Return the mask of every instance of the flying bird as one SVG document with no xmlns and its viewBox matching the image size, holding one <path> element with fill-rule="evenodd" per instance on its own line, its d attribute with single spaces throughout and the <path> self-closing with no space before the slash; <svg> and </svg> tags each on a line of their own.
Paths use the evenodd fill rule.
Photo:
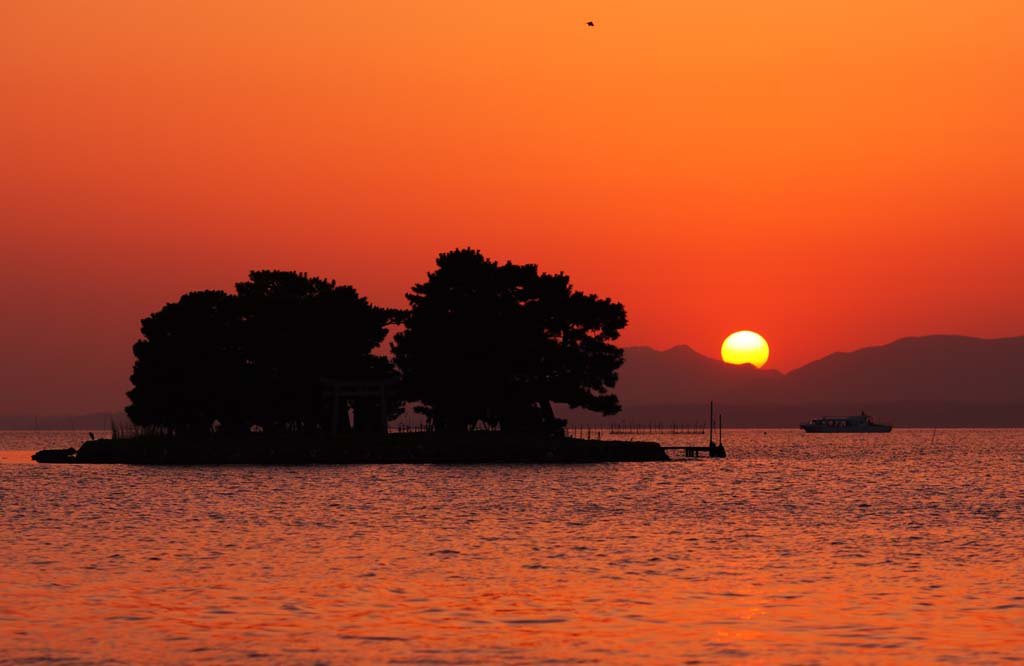
<svg viewBox="0 0 1024 666">
<path fill-rule="evenodd" d="M 592 21 L 589 21 L 585 24 L 589 27 L 594 27 L 595 25 L 596 24 Z"/>
</svg>

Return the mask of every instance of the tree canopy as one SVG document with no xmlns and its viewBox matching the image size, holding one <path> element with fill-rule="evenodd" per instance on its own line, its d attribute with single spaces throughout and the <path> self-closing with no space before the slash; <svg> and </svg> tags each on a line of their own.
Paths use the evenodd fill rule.
<svg viewBox="0 0 1024 666">
<path fill-rule="evenodd" d="M 560 433 L 565 422 L 554 417 L 553 402 L 612 415 L 621 409 L 617 397 L 610 392 L 617 381 L 617 371 L 623 360 L 622 350 L 613 344 L 627 320 L 623 305 L 574 290 L 567 275 L 540 273 L 536 265 L 497 264 L 471 248 L 441 254 L 426 282 L 415 285 L 407 296 L 410 307 L 403 330 L 396 335 L 393 347 L 395 363 L 402 373 L 408 399 L 422 402 L 420 409 L 439 430 L 458 431 L 470 429 L 481 423 L 512 431 Z"/>
<path fill-rule="evenodd" d="M 238 311 L 236 299 L 222 291 L 199 291 L 185 294 L 176 302 L 142 320 L 142 339 L 133 345 L 136 360 L 131 378 L 134 388 L 128 393 L 131 403 L 125 410 L 133 422 L 139 425 L 156 427 L 179 433 L 207 432 L 215 420 L 233 424 L 241 415 L 244 403 L 240 394 L 245 386 L 244 359 L 238 340 Z"/>
<path fill-rule="evenodd" d="M 389 360 L 372 353 L 386 337 L 389 325 L 399 319 L 400 313 L 371 305 L 352 288 L 301 273 L 278 271 L 253 271 L 246 282 L 236 284 L 236 294 L 214 291 L 188 293 L 142 321 L 142 339 L 133 346 L 136 357 L 127 413 L 136 424 L 161 428 L 173 433 L 208 432 L 215 421 L 228 430 L 244 431 L 256 424 L 267 430 L 313 431 L 326 429 L 331 419 L 323 397 L 323 379 L 365 380 L 387 378 L 396 374 Z M 371 412 L 374 406 L 363 403 L 351 406 Z"/>
<path fill-rule="evenodd" d="M 504 431 L 555 434 L 563 432 L 564 422 L 554 416 L 554 403 L 612 415 L 621 409 L 613 390 L 624 355 L 614 343 L 627 320 L 622 304 L 574 289 L 567 275 L 542 273 L 535 264 L 496 263 L 471 248 L 440 254 L 436 269 L 408 293 L 408 312 L 375 307 L 352 288 L 297 272 L 255 271 L 230 294 L 222 291 L 191 292 L 142 320 L 142 338 L 133 346 L 136 358 L 127 412 L 134 423 L 178 434 L 207 433 L 217 424 L 228 432 L 247 432 L 256 424 L 269 431 L 316 432 L 350 425 L 331 406 L 344 399 L 344 415 L 353 410 L 355 429 L 386 429 L 386 419 L 402 412 L 398 399 L 382 405 L 379 394 L 361 394 L 363 385 L 382 387 L 401 378 L 402 398 L 421 403 L 418 408 L 438 431 L 467 431 L 484 424 Z M 385 340 L 390 324 L 405 324 L 392 343 L 394 362 L 374 353 Z M 329 386 L 339 387 L 327 405 Z"/>
</svg>

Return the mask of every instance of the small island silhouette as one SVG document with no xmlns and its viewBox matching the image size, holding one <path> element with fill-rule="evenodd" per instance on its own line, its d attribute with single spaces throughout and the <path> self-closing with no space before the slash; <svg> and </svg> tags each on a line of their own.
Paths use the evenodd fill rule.
<svg viewBox="0 0 1024 666">
<path fill-rule="evenodd" d="M 407 293 L 408 310 L 376 307 L 353 288 L 298 272 L 255 270 L 230 293 L 215 290 L 190 292 L 142 320 L 142 337 L 134 346 L 135 362 L 126 412 L 133 427 L 113 430 L 110 439 L 88 440 L 77 449 L 42 451 L 33 456 L 41 462 L 172 464 L 221 463 L 506 462 L 560 462 L 668 460 L 657 443 L 575 439 L 565 435 L 566 421 L 555 416 L 553 403 L 612 416 L 622 408 L 613 390 L 624 353 L 614 342 L 628 321 L 622 304 L 574 289 L 567 275 L 542 273 L 534 264 L 497 263 L 468 247 L 439 254 L 434 271 Z M 426 421 L 419 432 L 389 433 L 389 422 L 403 413 L 409 403 Z M 390 346 L 391 357 L 378 353 L 393 326 L 398 329 Z"/>
</svg>

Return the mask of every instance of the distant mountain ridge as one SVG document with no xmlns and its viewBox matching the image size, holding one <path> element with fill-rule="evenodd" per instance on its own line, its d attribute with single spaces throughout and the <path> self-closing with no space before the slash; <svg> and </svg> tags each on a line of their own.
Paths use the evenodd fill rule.
<svg viewBox="0 0 1024 666">
<path fill-rule="evenodd" d="M 652 423 L 694 424 L 706 420 L 707 401 L 713 399 L 726 415 L 726 425 L 748 427 L 796 427 L 800 421 L 818 416 L 851 414 L 864 410 L 899 427 L 1024 427 L 1024 336 L 992 339 L 952 335 L 934 335 L 902 338 L 887 344 L 831 354 L 786 373 L 726 364 L 681 345 L 660 352 L 649 347 L 628 347 L 616 390 L 624 409 L 620 414 L 604 419 L 587 412 L 560 410 L 573 424 Z M 0 429 L 102 429 L 109 426 L 111 419 L 124 420 L 123 411 L 116 410 L 111 413 L 70 416 L 30 416 L 0 415 Z"/>
<path fill-rule="evenodd" d="M 865 348 L 852 352 L 834 353 L 792 371 L 786 375 L 790 395 L 800 398 L 812 396 L 827 400 L 850 400 L 868 398 L 887 401 L 922 400 L 986 403 L 1006 401 L 1024 401 L 1024 337 L 985 339 L 948 335 L 935 335 L 900 339 L 886 345 Z"/>
<path fill-rule="evenodd" d="M 16 415 L 0 414 L 0 430 L 95 430 L 99 432 L 109 432 L 112 423 L 123 424 L 127 423 L 127 418 L 122 410 L 103 413 L 43 415 L 39 416 L 27 415 Z"/>
<path fill-rule="evenodd" d="M 903 425 L 1024 426 L 1024 337 L 985 339 L 950 334 L 903 338 L 890 343 L 849 352 L 837 352 L 786 373 L 732 365 L 704 356 L 684 344 L 661 352 L 647 347 L 625 348 L 625 360 L 616 389 L 624 410 L 611 421 L 693 420 L 710 398 L 732 412 L 732 423 L 755 426 L 796 425 L 799 420 L 821 415 L 856 413 L 864 409 Z M 570 417 L 586 420 L 581 413 Z"/>
</svg>

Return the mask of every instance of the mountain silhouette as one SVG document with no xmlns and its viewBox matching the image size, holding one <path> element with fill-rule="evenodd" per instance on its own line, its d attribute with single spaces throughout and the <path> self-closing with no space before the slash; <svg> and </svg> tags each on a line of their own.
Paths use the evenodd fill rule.
<svg viewBox="0 0 1024 666">
<path fill-rule="evenodd" d="M 759 370 L 751 365 L 733 365 L 701 355 L 688 346 L 680 345 L 665 351 L 657 351 L 647 347 L 631 347 L 625 349 L 625 359 L 616 389 L 624 406 L 638 405 L 705 402 L 712 396 L 717 400 L 744 402 L 768 393 L 783 380 L 784 375 L 774 370 Z"/>
<path fill-rule="evenodd" d="M 620 414 L 602 419 L 586 412 L 561 409 L 558 413 L 577 425 L 644 424 L 653 423 L 689 425 L 706 421 L 707 401 L 713 399 L 724 412 L 727 426 L 758 427 L 796 427 L 800 422 L 818 416 L 855 414 L 865 409 L 879 420 L 901 427 L 1024 427 L 1024 337 L 989 339 L 947 335 L 902 338 L 889 344 L 829 355 L 786 373 L 726 364 L 681 345 L 661 352 L 647 347 L 627 347 L 615 391 L 624 409 Z M 69 416 L 26 416 L 0 415 L 0 427 L 26 429 L 102 428 L 110 423 L 110 413 Z"/>
<path fill-rule="evenodd" d="M 610 420 L 617 422 L 693 423 L 702 420 L 708 399 L 714 399 L 726 412 L 727 423 L 746 426 L 793 426 L 815 416 L 856 414 L 863 409 L 898 426 L 1024 426 L 1024 337 L 985 339 L 948 335 L 903 338 L 885 345 L 832 354 L 787 373 L 726 364 L 703 355 L 684 345 L 659 352 L 648 347 L 627 347 L 617 390 L 624 412 Z"/>
<path fill-rule="evenodd" d="M 854 352 L 832 354 L 794 370 L 785 376 L 786 395 L 793 399 L 838 402 L 863 400 L 884 401 L 946 401 L 972 403 L 1024 402 L 1024 337 L 988 340 L 961 336 L 936 335 L 901 339 L 886 345 L 861 349 Z"/>
</svg>

